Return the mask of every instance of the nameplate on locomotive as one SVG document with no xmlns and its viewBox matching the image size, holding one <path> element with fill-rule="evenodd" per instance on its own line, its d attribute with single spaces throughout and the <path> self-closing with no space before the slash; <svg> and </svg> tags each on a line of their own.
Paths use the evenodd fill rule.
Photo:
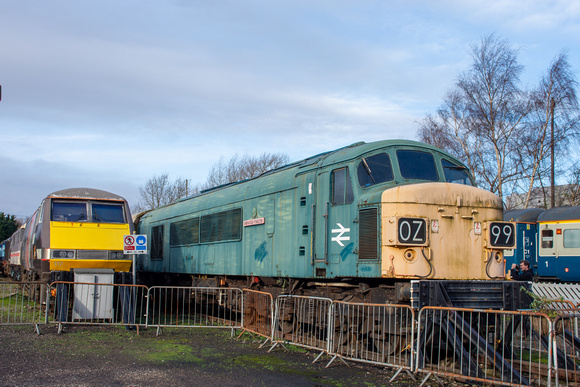
<svg viewBox="0 0 580 387">
<path fill-rule="evenodd" d="M 259 225 L 265 224 L 265 218 L 261 217 L 263 218 L 257 218 L 243 221 L 243 226 L 245 227 Z"/>
</svg>

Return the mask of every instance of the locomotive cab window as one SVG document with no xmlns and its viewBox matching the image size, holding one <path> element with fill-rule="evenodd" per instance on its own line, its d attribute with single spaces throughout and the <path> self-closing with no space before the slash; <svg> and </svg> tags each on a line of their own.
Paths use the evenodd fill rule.
<svg viewBox="0 0 580 387">
<path fill-rule="evenodd" d="M 397 157 L 402 177 L 408 180 L 415 180 L 438 181 L 438 176 L 434 158 L 432 154 L 426 152 L 410 150 L 397 150 Z"/>
<path fill-rule="evenodd" d="M 73 222 L 87 221 L 87 204 L 84 202 L 63 202 L 53 201 L 52 206 L 52 214 L 51 219 L 52 221 Z"/>
<path fill-rule="evenodd" d="M 384 153 L 374 155 L 367 158 L 363 157 L 357 168 L 357 174 L 360 186 L 362 187 L 366 187 L 393 180 L 394 178 L 390 157 Z"/>
<path fill-rule="evenodd" d="M 442 164 L 446 182 L 451 183 L 461 184 L 468 185 L 472 185 L 472 183 L 466 168 L 465 167 L 456 165 L 447 160 L 442 159 Z"/>
<path fill-rule="evenodd" d="M 353 202 L 354 198 L 353 190 L 349 172 L 348 168 L 343 168 L 332 171 L 332 203 L 335 205 L 348 204 Z"/>
<path fill-rule="evenodd" d="M 125 223 L 125 219 L 124 212 L 122 204 L 112 204 L 96 203 L 92 203 L 91 209 L 92 211 L 92 218 L 93 222 L 100 223 Z"/>
</svg>

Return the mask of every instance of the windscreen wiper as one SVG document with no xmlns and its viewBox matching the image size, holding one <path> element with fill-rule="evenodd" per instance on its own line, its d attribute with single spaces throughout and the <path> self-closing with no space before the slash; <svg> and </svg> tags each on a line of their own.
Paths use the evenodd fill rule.
<svg viewBox="0 0 580 387">
<path fill-rule="evenodd" d="M 363 156 L 362 158 L 362 162 L 364 167 L 366 171 L 370 177 L 374 184 L 376 184 L 376 182 L 372 174 L 372 172 L 365 158 Z"/>
</svg>

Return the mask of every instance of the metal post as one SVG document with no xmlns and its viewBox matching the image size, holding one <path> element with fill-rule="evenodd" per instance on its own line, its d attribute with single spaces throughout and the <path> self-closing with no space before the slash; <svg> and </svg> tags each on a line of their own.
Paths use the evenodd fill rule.
<svg viewBox="0 0 580 387">
<path fill-rule="evenodd" d="M 555 208 L 555 168 L 554 145 L 554 120 L 555 102 L 552 96 L 551 101 L 551 207 L 549 208 Z"/>
</svg>

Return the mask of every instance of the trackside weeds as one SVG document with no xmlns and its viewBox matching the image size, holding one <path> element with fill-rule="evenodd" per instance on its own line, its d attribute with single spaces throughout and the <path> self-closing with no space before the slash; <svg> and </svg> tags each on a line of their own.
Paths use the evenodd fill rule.
<svg viewBox="0 0 580 387">
<path fill-rule="evenodd" d="M 116 325 L 138 330 L 143 327 L 156 328 L 158 335 L 165 328 L 218 328 L 251 333 L 264 337 L 264 345 L 270 342 L 270 351 L 277 347 L 291 344 L 319 351 L 317 362 L 323 354 L 332 357 L 327 367 L 336 360 L 348 360 L 390 367 L 396 370 L 393 381 L 403 372 L 424 384 L 431 380 L 439 381 L 439 377 L 449 377 L 471 382 L 514 386 L 527 385 L 555 386 L 578 384 L 580 376 L 579 310 L 575 308 L 566 310 L 552 310 L 549 315 L 531 311 L 506 311 L 427 307 L 417 311 L 403 305 L 391 305 L 339 302 L 323 298 L 283 295 L 274 300 L 270 294 L 247 289 L 176 287 L 148 287 L 131 285 L 60 282 L 50 284 L 2 282 L 0 286 L 0 325 L 33 325 L 38 333 L 43 325 L 57 324 L 60 332 L 64 325 Z"/>
</svg>

